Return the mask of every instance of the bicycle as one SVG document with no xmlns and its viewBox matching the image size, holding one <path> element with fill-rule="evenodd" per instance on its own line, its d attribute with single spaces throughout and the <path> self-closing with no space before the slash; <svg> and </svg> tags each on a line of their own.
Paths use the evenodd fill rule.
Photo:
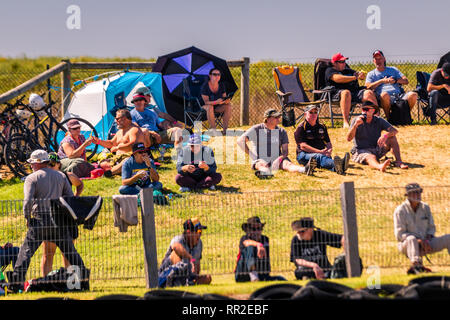
<svg viewBox="0 0 450 320">
<path fill-rule="evenodd" d="M 4 158 L 7 165 L 17 177 L 22 178 L 31 172 L 26 161 L 34 150 L 39 149 L 50 151 L 58 152 L 60 143 L 68 133 L 67 122 L 73 119 L 79 120 L 81 127 L 81 133 L 87 138 L 91 136 L 98 137 L 97 131 L 91 123 L 84 119 L 76 117 L 72 117 L 60 122 L 55 118 L 51 112 L 52 107 L 54 103 L 53 101 L 39 109 L 33 108 L 26 104 L 22 103 L 22 98 L 16 101 L 13 105 L 7 103 L 11 109 L 22 107 L 23 108 L 18 110 L 25 110 L 30 113 L 29 122 L 34 118 L 34 129 L 29 129 L 17 116 L 16 125 L 22 131 L 11 136 L 8 141 L 4 153 Z M 97 151 L 98 145 L 92 144 L 86 148 L 87 160 L 91 159 Z"/>
</svg>

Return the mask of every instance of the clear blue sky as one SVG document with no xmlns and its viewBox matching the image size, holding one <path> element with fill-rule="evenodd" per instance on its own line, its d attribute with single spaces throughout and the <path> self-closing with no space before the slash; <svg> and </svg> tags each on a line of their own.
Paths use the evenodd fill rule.
<svg viewBox="0 0 450 320">
<path fill-rule="evenodd" d="M 318 57 L 329 57 L 338 51 L 354 60 L 368 61 L 371 52 L 378 48 L 383 50 L 388 59 L 419 59 L 436 60 L 450 49 L 449 0 L 408 1 L 404 0 L 376 0 L 342 1 L 320 0 L 311 1 L 293 0 L 141 0 L 110 1 L 100 0 L 93 1 L 80 0 L 2 0 L 0 4 L 0 56 L 66 56 L 70 57 L 84 55 L 104 57 L 124 57 L 135 56 L 145 58 L 155 57 L 193 45 L 225 59 L 238 59 L 247 55 L 253 62 L 263 59 L 311 61 Z M 81 8 L 81 30 L 70 30 L 65 26 L 69 15 L 65 10 L 73 3 Z M 376 5 L 380 7 L 381 29 L 369 30 L 365 24 L 369 16 L 365 11 L 369 5 Z"/>
</svg>

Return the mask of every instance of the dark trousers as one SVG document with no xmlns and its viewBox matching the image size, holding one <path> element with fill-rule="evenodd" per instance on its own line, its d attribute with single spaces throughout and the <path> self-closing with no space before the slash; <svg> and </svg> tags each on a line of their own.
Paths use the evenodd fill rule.
<svg viewBox="0 0 450 320">
<path fill-rule="evenodd" d="M 32 218 L 23 244 L 22 245 L 19 252 L 18 257 L 9 281 L 18 284 L 23 283 L 30 264 L 31 259 L 43 241 L 49 241 L 54 242 L 68 260 L 71 265 L 80 267 L 83 275 L 86 270 L 83 260 L 75 248 L 71 234 L 68 228 L 64 227 L 55 227 L 45 223 L 41 220 Z"/>
<path fill-rule="evenodd" d="M 429 99 L 429 113 L 431 120 L 431 124 L 436 124 L 436 110 L 439 108 L 445 108 L 450 106 L 450 94 L 444 94 L 440 91 L 436 90 L 434 90 L 430 92 Z"/>
<path fill-rule="evenodd" d="M 191 189 L 203 189 L 211 187 L 213 185 L 217 185 L 222 179 L 222 175 L 219 173 L 213 173 L 209 175 L 198 179 L 196 179 L 191 176 L 178 174 L 175 178 L 176 183 L 182 187 L 187 187 Z"/>
</svg>

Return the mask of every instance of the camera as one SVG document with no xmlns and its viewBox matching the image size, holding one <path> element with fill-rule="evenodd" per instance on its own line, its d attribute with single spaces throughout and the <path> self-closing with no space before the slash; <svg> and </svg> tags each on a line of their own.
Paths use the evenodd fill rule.
<svg viewBox="0 0 450 320">
<path fill-rule="evenodd" d="M 363 122 L 366 122 L 367 118 L 367 115 L 365 114 L 362 115 L 363 119 Z"/>
</svg>

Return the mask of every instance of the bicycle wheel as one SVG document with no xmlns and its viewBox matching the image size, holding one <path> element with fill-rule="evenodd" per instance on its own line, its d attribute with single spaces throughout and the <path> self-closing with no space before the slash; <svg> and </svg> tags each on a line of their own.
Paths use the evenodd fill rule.
<svg viewBox="0 0 450 320">
<path fill-rule="evenodd" d="M 7 143 L 4 152 L 4 157 L 6 165 L 9 167 L 16 177 L 21 178 L 31 173 L 32 172 L 31 168 L 27 162 L 32 152 L 37 149 L 41 149 L 41 146 L 37 145 L 32 141 L 25 136 L 21 135 L 16 135 L 11 137 Z"/>
<path fill-rule="evenodd" d="M 79 121 L 81 125 L 81 133 L 87 140 L 91 136 L 98 138 L 98 135 L 96 130 L 92 124 L 86 120 L 81 118 L 73 117 L 63 120 L 59 125 L 59 127 L 56 132 L 54 138 L 54 142 L 55 140 L 57 146 L 60 146 L 60 142 L 64 139 L 68 130 L 67 126 L 67 122 L 70 120 L 75 119 Z M 92 144 L 86 147 L 86 155 L 88 161 L 95 155 L 98 148 L 98 144 Z M 59 150 L 55 150 L 56 152 Z"/>
</svg>

